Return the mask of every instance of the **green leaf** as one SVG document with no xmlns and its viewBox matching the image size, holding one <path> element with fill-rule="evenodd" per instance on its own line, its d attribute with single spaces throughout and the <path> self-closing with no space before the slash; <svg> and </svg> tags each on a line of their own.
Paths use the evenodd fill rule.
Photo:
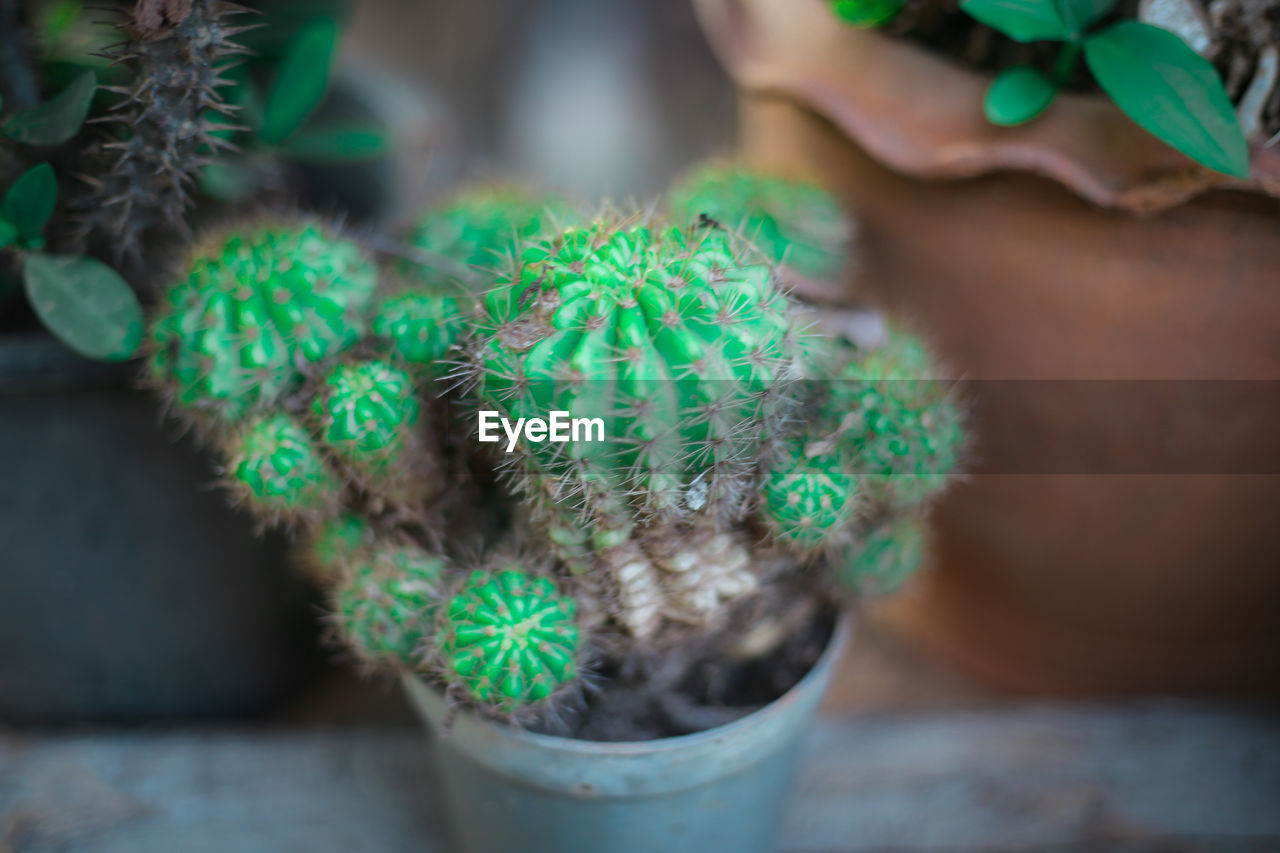
<svg viewBox="0 0 1280 853">
<path fill-rule="evenodd" d="M 0 249 L 5 248 L 15 243 L 18 238 L 18 229 L 12 223 L 2 216 L 0 216 Z"/>
<path fill-rule="evenodd" d="M 1112 10 L 1118 0 L 1058 0 L 1060 14 L 1068 30 L 1077 38 L 1083 35 L 1087 28 Z"/>
<path fill-rule="evenodd" d="M 1001 72 L 993 81 L 987 90 L 984 102 L 984 111 L 989 121 L 1000 126 L 1013 126 L 1027 122 L 1041 114 L 1055 97 L 1057 90 L 1053 83 L 1038 70 L 1029 66 L 1016 66 Z"/>
<path fill-rule="evenodd" d="M 903 8 L 904 0 L 832 0 L 831 7 L 836 16 L 853 27 L 861 29 L 868 29 L 877 27 L 887 23 L 895 17 Z"/>
<path fill-rule="evenodd" d="M 9 188 L 3 197 L 2 208 L 5 218 L 15 226 L 23 243 L 32 248 L 39 248 L 42 232 L 54 210 L 58 192 L 57 180 L 51 165 L 45 162 L 26 170 Z"/>
<path fill-rule="evenodd" d="M 14 113 L 3 125 L 3 134 L 26 145 L 52 145 L 64 142 L 76 135 L 86 119 L 97 84 L 95 72 L 89 68 L 82 72 L 57 95 L 46 103 Z"/>
<path fill-rule="evenodd" d="M 200 188 L 207 195 L 216 200 L 231 203 L 237 203 L 247 200 L 258 187 L 258 177 L 251 167 L 240 162 L 227 159 L 220 159 L 205 164 L 199 171 Z"/>
<path fill-rule="evenodd" d="M 1085 61 L 1098 83 L 1128 116 L 1153 135 L 1199 163 L 1235 177 L 1247 178 L 1250 170 L 1248 147 L 1230 100 L 1213 66 L 1189 47 L 1180 37 L 1161 28 L 1135 21 L 1121 21 L 1085 41 Z"/>
<path fill-rule="evenodd" d="M 360 124 L 356 125 L 332 125 L 308 129 L 301 131 L 281 145 L 281 151 L 296 160 L 318 163 L 351 163 L 373 160 L 385 155 L 391 146 L 387 130 L 377 125 Z"/>
<path fill-rule="evenodd" d="M 124 280 L 111 268 L 90 257 L 33 253 L 24 259 L 22 270 L 27 296 L 33 308 L 48 329 L 74 350 L 90 358 L 106 360 L 125 360 L 137 351 L 144 332 L 144 321 L 142 309 L 135 295 Z"/>
<path fill-rule="evenodd" d="M 961 0 L 960 8 L 981 23 L 992 27 L 1019 42 L 1027 42 L 1045 40 L 1064 40 L 1070 37 L 1071 32 L 1060 12 L 1056 0 Z"/>
<path fill-rule="evenodd" d="M 264 105 L 260 139 L 269 144 L 279 144 L 297 130 L 316 108 L 328 89 L 331 66 L 338 39 L 338 28 L 334 19 L 320 19 L 306 26 L 289 45 Z"/>
</svg>

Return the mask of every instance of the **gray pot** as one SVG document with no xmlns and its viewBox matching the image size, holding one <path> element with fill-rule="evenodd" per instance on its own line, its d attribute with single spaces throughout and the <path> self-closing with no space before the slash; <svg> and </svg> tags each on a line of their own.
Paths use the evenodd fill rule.
<svg viewBox="0 0 1280 853">
<path fill-rule="evenodd" d="M 814 714 L 850 628 L 849 616 L 840 619 L 829 645 L 813 669 L 785 695 L 763 709 L 730 724 L 692 735 L 636 743 L 602 743 L 544 736 L 458 714 L 445 729 L 447 710 L 441 694 L 417 677 L 405 677 L 406 691 L 436 738 L 436 750 L 459 843 L 470 853 L 676 853 L 763 853 L 774 849 L 801 735 Z"/>
<path fill-rule="evenodd" d="M 134 365 L 102 365 L 78 357 L 45 335 L 0 335 L 0 723 L 193 717 L 260 712 L 292 694 L 316 668 L 315 617 L 309 589 L 288 571 L 281 539 L 255 537 L 251 519 L 230 509 L 207 458 L 173 425 L 164 428 L 154 396 L 130 389 Z"/>
</svg>

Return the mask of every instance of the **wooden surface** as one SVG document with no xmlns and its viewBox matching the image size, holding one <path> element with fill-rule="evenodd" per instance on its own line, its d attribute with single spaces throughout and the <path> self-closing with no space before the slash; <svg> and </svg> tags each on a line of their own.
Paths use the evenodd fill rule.
<svg viewBox="0 0 1280 853">
<path fill-rule="evenodd" d="M 1124 707 L 1022 707 L 980 711 L 823 718 L 809 734 L 784 833 L 783 850 L 809 853 L 844 851 L 1179 851 L 1280 851 L 1280 717 L 1257 711 L 1160 704 Z M 449 851 L 424 735 L 412 728 L 307 730 L 57 733 L 13 732 L 0 735 L 0 850 L 4 853 L 284 853 Z"/>
</svg>

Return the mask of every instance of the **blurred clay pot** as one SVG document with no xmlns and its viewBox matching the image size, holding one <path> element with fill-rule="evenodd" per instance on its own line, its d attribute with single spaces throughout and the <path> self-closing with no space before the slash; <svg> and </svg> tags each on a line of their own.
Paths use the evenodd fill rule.
<svg viewBox="0 0 1280 853">
<path fill-rule="evenodd" d="M 1280 387 L 1280 321 L 1280 148 L 1254 151 L 1254 176 L 1245 182 L 1207 171 L 1148 135 L 1103 97 L 1064 95 L 1038 120 L 1013 130 L 987 124 L 980 104 L 988 80 L 908 43 L 841 25 L 822 0 L 694 0 L 713 46 L 741 89 L 745 156 L 759 165 L 810 174 L 841 195 L 861 217 L 863 240 L 855 276 L 842 287 L 808 292 L 815 301 L 876 301 L 920 328 L 968 386 L 977 438 L 970 480 L 952 490 L 937 508 L 933 565 L 878 615 L 930 648 L 1006 689 L 1059 694 L 1146 691 L 1276 693 L 1280 685 Z"/>
</svg>

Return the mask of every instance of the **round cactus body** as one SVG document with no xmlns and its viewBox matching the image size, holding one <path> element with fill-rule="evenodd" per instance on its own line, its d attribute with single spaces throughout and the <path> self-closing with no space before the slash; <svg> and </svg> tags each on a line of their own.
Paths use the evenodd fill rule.
<svg viewBox="0 0 1280 853">
<path fill-rule="evenodd" d="M 460 684 L 472 699 L 506 712 L 513 712 L 552 695 L 559 688 L 576 678 L 581 635 L 575 620 L 575 601 L 558 593 L 550 579 L 533 577 L 523 571 L 508 568 L 492 573 L 475 571 L 447 605 L 441 651 L 448 680 Z"/>
<path fill-rule="evenodd" d="M 345 512 L 323 522 L 307 542 L 304 554 L 306 561 L 321 580 L 334 577 L 342 567 L 348 565 L 363 551 L 374 543 L 374 532 L 366 520 L 351 512 Z"/>
<path fill-rule="evenodd" d="M 736 497 L 744 468 L 752 464 L 779 400 L 778 389 L 792 375 L 791 326 L 787 302 L 762 258 L 717 228 L 653 230 L 643 225 L 599 222 L 526 247 L 517 274 L 504 281 L 485 299 L 489 331 L 474 356 L 479 398 L 511 419 L 544 417 L 557 410 L 598 424 L 590 440 L 529 442 L 521 448 L 541 469 L 578 480 L 571 492 L 628 495 L 647 512 L 681 513 Z"/>
<path fill-rule="evenodd" d="M 457 298 L 448 294 L 411 291 L 392 296 L 383 301 L 373 319 L 372 329 L 375 334 L 388 340 L 395 355 L 405 363 L 415 366 L 433 366 L 439 361 L 460 337 L 465 325 L 465 318 Z"/>
<path fill-rule="evenodd" d="M 919 505 L 940 491 L 959 462 L 964 441 L 963 418 L 947 384 L 932 378 L 934 371 L 922 341 L 902 332 L 892 331 L 886 344 L 852 360 L 832 385 L 828 418 L 840 422 L 840 448 L 858 460 L 857 471 L 864 476 L 872 500 L 897 511 Z"/>
<path fill-rule="evenodd" d="M 408 665 L 413 664 L 424 638 L 432 632 L 440 596 L 441 579 L 445 568 L 443 559 L 414 545 L 384 545 L 360 554 L 348 562 L 348 578 L 338 590 L 335 599 L 335 618 L 342 636 L 356 651 L 373 660 L 393 659 Z"/>
<path fill-rule="evenodd" d="M 926 544 L 925 525 L 920 517 L 908 515 L 875 526 L 861 537 L 849 551 L 845 559 L 837 565 L 837 576 L 842 583 L 856 590 L 879 593 L 894 592 L 919 567 L 923 559 Z"/>
<path fill-rule="evenodd" d="M 166 292 L 150 332 L 152 348 L 150 372 L 154 380 L 168 387 L 176 403 L 185 409 L 224 421 L 234 420 L 255 409 L 270 405 L 301 385 L 303 366 L 327 359 L 354 343 L 362 335 L 364 315 L 371 305 L 377 282 L 377 269 L 353 242 L 335 237 L 317 225 L 265 225 L 231 233 L 198 248 L 185 266 L 184 277 Z"/>
<path fill-rule="evenodd" d="M 853 239 L 853 225 L 834 198 L 815 184 L 728 164 L 703 167 L 671 190 L 669 204 L 673 218 L 679 223 L 691 223 L 703 218 L 713 220 L 751 240 L 772 262 L 782 264 L 806 277 L 823 280 L 835 279 L 846 266 Z"/>
<path fill-rule="evenodd" d="M 798 449 L 787 453 L 766 472 L 762 486 L 760 508 L 763 519 L 776 538 L 791 547 L 803 550 L 817 548 L 831 543 L 846 533 L 855 517 L 859 504 L 858 481 L 847 471 L 848 463 L 840 453 L 809 455 Z"/>
<path fill-rule="evenodd" d="M 228 474 L 231 482 L 253 509 L 272 520 L 284 517 L 296 519 L 314 513 L 322 513 L 335 504 L 341 490 L 341 484 L 327 465 L 309 433 L 302 425 L 286 414 L 274 414 L 253 420 L 235 433 L 228 443 Z"/>
<path fill-rule="evenodd" d="M 313 410 L 320 422 L 322 440 L 342 459 L 361 470 L 381 471 L 408 446 L 410 434 L 420 420 L 420 405 L 415 395 L 413 382 L 409 374 L 384 360 L 371 360 L 338 364 L 326 379 L 322 392 L 313 403 Z"/>
<path fill-rule="evenodd" d="M 462 193 L 443 207 L 427 210 L 415 225 L 408 237 L 408 244 L 423 253 L 422 263 L 403 262 L 400 270 L 406 277 L 437 287 L 449 281 L 486 285 L 491 278 L 488 272 L 506 266 L 519 242 L 533 239 L 570 224 L 573 217 L 567 204 L 558 198 L 544 197 L 514 189 L 489 188 Z"/>
</svg>

